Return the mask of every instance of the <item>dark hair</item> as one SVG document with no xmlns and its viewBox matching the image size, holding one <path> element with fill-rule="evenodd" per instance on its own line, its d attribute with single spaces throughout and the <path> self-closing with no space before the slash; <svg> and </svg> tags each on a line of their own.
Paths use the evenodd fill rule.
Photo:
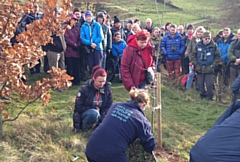
<svg viewBox="0 0 240 162">
<path fill-rule="evenodd" d="M 137 18 L 134 20 L 134 24 L 135 23 L 139 21 L 141 20 Z"/>
<path fill-rule="evenodd" d="M 106 71 L 98 65 L 96 66 L 94 66 L 92 70 L 92 78 L 96 78 L 95 79 L 100 76 L 102 77 L 106 77 L 107 75 Z"/>
<path fill-rule="evenodd" d="M 187 30 L 192 29 L 194 29 L 194 25 L 192 24 L 188 24 L 187 29 Z"/>
<path fill-rule="evenodd" d="M 114 35 L 115 38 L 117 35 L 121 35 L 121 33 L 119 32 L 115 32 Z"/>
<path fill-rule="evenodd" d="M 80 8 L 76 8 L 78 7 L 74 8 L 73 13 L 74 14 L 76 12 L 81 12 Z"/>
<path fill-rule="evenodd" d="M 177 28 L 175 24 L 171 24 L 170 28 L 175 28 L 176 29 Z"/>
<path fill-rule="evenodd" d="M 173 24 L 171 22 L 167 22 L 165 25 L 165 30 L 167 30 L 167 26 L 170 24 Z"/>
<path fill-rule="evenodd" d="M 136 39 L 139 40 L 145 41 L 146 40 L 150 37 L 150 33 L 145 29 L 143 29 L 139 31 L 136 33 Z"/>
</svg>

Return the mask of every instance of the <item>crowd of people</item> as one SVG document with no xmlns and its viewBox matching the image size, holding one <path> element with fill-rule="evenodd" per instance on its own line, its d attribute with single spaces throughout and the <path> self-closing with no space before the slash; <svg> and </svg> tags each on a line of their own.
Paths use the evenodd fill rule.
<svg viewBox="0 0 240 162">
<path fill-rule="evenodd" d="M 135 141 L 136 138 L 140 138 L 142 145 L 147 152 L 153 151 L 155 146 L 155 141 L 151 131 L 151 127 L 145 116 L 143 111 L 149 102 L 149 97 L 145 89 L 147 85 L 154 84 L 154 73 L 162 71 L 161 64 L 165 65 L 168 74 L 168 78 L 170 82 L 177 80 L 182 76 L 188 74 L 186 83 L 187 87 L 191 87 L 193 80 L 192 74 L 197 76 L 196 88 L 199 89 L 201 99 L 213 100 L 214 80 L 214 76 L 223 78 L 222 82 L 227 86 L 230 86 L 240 73 L 240 34 L 240 30 L 238 30 L 236 39 L 230 28 L 226 27 L 213 39 L 211 32 L 205 30 L 204 26 L 200 26 L 195 29 L 194 25 L 190 24 L 186 26 L 186 33 L 183 25 L 177 26 L 169 21 L 165 26 L 158 27 L 154 27 L 152 20 L 147 18 L 144 26 L 139 19 L 128 20 L 124 28 L 119 18 L 115 15 L 112 22 L 110 15 L 104 10 L 97 12 L 95 17 L 91 11 L 82 11 L 77 7 L 73 11 L 68 13 L 65 22 L 61 25 L 66 28 L 65 34 L 52 34 L 53 43 L 49 43 L 41 48 L 47 53 L 44 59 L 44 71 L 46 72 L 53 67 L 62 69 L 66 69 L 68 74 L 74 77 L 72 81 L 72 85 L 79 86 L 81 81 L 84 81 L 75 99 L 75 107 L 73 117 L 74 132 L 85 131 L 97 127 L 90 139 L 87 146 L 86 154 L 89 161 L 111 161 L 117 157 L 121 161 L 128 161 L 124 152 L 128 145 Z M 128 102 L 112 104 L 112 93 L 110 84 L 107 80 L 107 61 L 110 56 L 119 58 L 119 79 L 125 88 L 129 93 L 131 100 Z M 42 19 L 44 14 L 38 14 L 38 6 L 34 6 L 35 8 L 34 13 L 25 14 L 20 22 L 15 35 L 27 30 L 26 25 L 38 19 Z M 40 64 L 29 70 L 32 75 L 40 73 L 41 62 L 39 59 Z M 56 17 L 61 16 L 62 9 L 57 7 L 54 10 Z M 15 37 L 11 40 L 12 44 L 16 43 Z M 235 89 L 236 95 L 240 91 Z"/>
</svg>

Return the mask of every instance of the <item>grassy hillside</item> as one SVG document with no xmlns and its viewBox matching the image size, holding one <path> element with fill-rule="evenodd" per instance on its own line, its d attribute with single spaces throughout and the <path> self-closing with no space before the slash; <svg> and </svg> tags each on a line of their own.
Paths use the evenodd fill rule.
<svg viewBox="0 0 240 162">
<path fill-rule="evenodd" d="M 67 91 L 60 92 L 52 91 L 51 93 L 52 97 L 48 106 L 42 107 L 40 102 L 37 102 L 30 106 L 20 117 L 17 121 L 7 123 L 4 125 L 5 135 L 4 142 L 0 142 L 0 161 L 19 161 L 23 162 L 28 161 L 55 161 L 64 162 L 69 161 L 74 158 L 73 154 L 79 156 L 78 162 L 85 161 L 84 151 L 89 135 L 78 134 L 74 134 L 71 132 L 72 126 L 72 115 L 74 104 L 74 99 L 79 87 L 72 87 Z M 229 103 L 221 105 L 214 102 L 209 102 L 200 100 L 197 92 L 193 89 L 184 92 L 176 87 L 178 86 L 168 83 L 164 83 L 162 86 L 162 97 L 163 145 L 177 153 L 183 159 L 187 160 L 189 157 L 189 153 L 190 149 L 200 136 L 204 134 L 208 130 L 223 111 L 228 107 Z M 126 91 L 123 87 L 121 83 L 113 83 L 112 88 L 114 102 L 119 101 L 127 101 L 129 98 Z M 7 101 L 7 111 L 11 112 L 13 118 L 24 103 L 13 96 L 11 101 Z M 154 114 L 155 123 L 153 127 L 154 129 L 154 134 L 157 138 L 156 111 Z M 151 109 L 145 111 L 147 116 L 151 122 Z M 30 78 L 29 82 L 39 79 L 42 75 L 35 78 Z M 158 158 L 159 162 L 168 161 L 163 159 Z"/>
<path fill-rule="evenodd" d="M 221 4 L 221 0 L 214 0 L 210 1 L 206 0 L 176 0 L 166 1 L 179 8 L 180 10 L 170 7 L 166 5 L 165 10 L 163 3 L 157 3 L 160 16 L 161 20 L 159 21 L 157 14 L 155 2 L 154 0 L 130 0 L 132 1 L 124 0 L 120 1 L 116 0 L 112 0 L 112 3 L 105 3 L 105 7 L 109 10 L 111 15 L 118 15 L 124 19 L 134 18 L 138 17 L 144 22 L 148 17 L 152 18 L 155 24 L 164 24 L 169 21 L 179 25 L 180 24 L 185 24 L 195 22 L 199 20 L 204 19 L 220 18 L 221 16 L 218 11 Z M 162 19 L 162 13 L 164 10 L 164 15 Z"/>
</svg>

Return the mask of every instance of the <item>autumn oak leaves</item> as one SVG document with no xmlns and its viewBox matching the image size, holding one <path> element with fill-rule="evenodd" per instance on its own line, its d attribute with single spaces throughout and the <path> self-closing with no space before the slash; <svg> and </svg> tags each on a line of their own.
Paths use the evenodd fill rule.
<svg viewBox="0 0 240 162">
<path fill-rule="evenodd" d="M 73 78 L 67 75 L 65 70 L 61 71 L 62 70 L 54 68 L 48 72 L 51 74 L 51 78 L 45 78 L 41 81 L 37 81 L 35 86 L 28 85 L 22 81 L 22 78 L 25 78 L 24 73 L 24 66 L 26 65 L 30 68 L 36 65 L 40 59 L 44 56 L 41 46 L 45 45 L 50 42 L 52 42 L 52 34 L 59 33 L 63 33 L 65 29 L 61 26 L 65 19 L 65 13 L 70 7 L 70 0 L 62 0 L 60 3 L 63 10 L 61 18 L 55 16 L 54 9 L 57 5 L 55 0 L 46 0 L 43 3 L 43 14 L 44 12 L 43 20 L 37 20 L 30 24 L 26 26 L 27 30 L 21 33 L 16 36 L 17 43 L 12 46 L 10 40 L 14 35 L 14 33 L 18 25 L 19 20 L 22 16 L 24 14 L 31 12 L 31 9 L 36 2 L 36 0 L 29 0 L 23 7 L 11 0 L 1 0 L 0 11 L 0 49 L 0 90 L 1 96 L 10 96 L 13 91 L 17 92 L 22 100 L 26 99 L 28 101 L 35 100 L 33 99 L 39 98 L 43 100 L 43 105 L 45 105 L 49 102 L 50 95 L 48 92 L 51 88 L 60 89 L 64 90 L 71 86 L 71 82 L 70 82 Z"/>
</svg>

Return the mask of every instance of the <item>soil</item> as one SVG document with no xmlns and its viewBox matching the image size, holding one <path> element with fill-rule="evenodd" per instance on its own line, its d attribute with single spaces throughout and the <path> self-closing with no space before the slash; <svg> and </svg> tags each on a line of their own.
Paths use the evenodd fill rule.
<svg viewBox="0 0 240 162">
<path fill-rule="evenodd" d="M 188 162 L 188 160 L 185 160 L 183 159 L 173 151 L 169 149 L 162 147 L 164 148 L 158 147 L 154 150 L 154 154 L 156 158 L 159 158 L 166 159 L 170 162 Z"/>
</svg>

